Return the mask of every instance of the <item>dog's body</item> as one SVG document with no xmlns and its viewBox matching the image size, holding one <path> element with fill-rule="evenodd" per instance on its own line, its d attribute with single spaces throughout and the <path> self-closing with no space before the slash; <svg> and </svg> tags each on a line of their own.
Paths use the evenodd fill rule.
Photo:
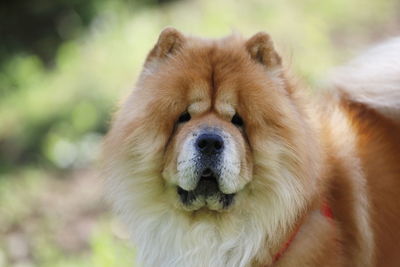
<svg viewBox="0 0 400 267">
<path fill-rule="evenodd" d="M 104 173 L 107 178 L 108 195 L 126 222 L 137 245 L 139 261 L 150 266 L 400 266 L 400 255 L 397 245 L 400 241 L 400 41 L 395 40 L 371 51 L 366 55 L 338 71 L 332 80 L 330 90 L 311 96 L 305 94 L 304 90 L 293 85 L 287 76 L 268 36 L 262 32 L 247 41 L 235 36 L 213 41 L 185 37 L 174 29 L 167 29 L 161 35 L 157 44 L 149 55 L 136 89 L 121 108 L 114 121 L 104 147 Z M 326 208 L 333 215 L 325 215 Z"/>
</svg>

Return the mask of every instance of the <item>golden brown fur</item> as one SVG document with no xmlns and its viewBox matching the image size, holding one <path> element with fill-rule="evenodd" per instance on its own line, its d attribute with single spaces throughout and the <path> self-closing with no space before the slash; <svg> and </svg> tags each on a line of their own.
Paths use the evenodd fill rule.
<svg viewBox="0 0 400 267">
<path fill-rule="evenodd" d="M 400 129 L 395 120 L 386 117 L 365 104 L 353 100 L 339 88 L 317 95 L 308 95 L 306 91 L 293 84 L 286 73 L 268 35 L 260 33 L 246 41 L 237 35 L 218 40 L 204 40 L 185 36 L 171 28 L 164 30 L 148 57 L 136 88 L 117 113 L 104 145 L 104 174 L 107 178 L 108 196 L 127 224 L 138 247 L 139 260 L 147 266 L 286 266 L 400 266 L 400 254 L 396 253 L 400 237 Z M 240 155 L 225 164 L 240 169 L 230 178 L 221 177 L 220 189 L 235 193 L 235 200 L 230 207 L 224 208 L 211 200 L 192 206 L 182 204 L 177 194 L 177 186 L 186 186 L 186 182 L 180 175 L 180 164 L 186 160 L 185 144 L 204 126 L 220 129 L 232 143 L 232 155 Z M 299 230 L 291 244 L 278 261 L 272 259 L 293 233 L 297 226 Z M 328 202 L 333 211 L 334 219 L 323 216 L 319 210 L 324 202 Z M 244 127 L 238 127 L 230 122 L 235 114 L 240 114 L 244 122 Z M 177 123 L 179 116 L 186 111 L 191 114 L 190 120 L 184 123 Z"/>
</svg>

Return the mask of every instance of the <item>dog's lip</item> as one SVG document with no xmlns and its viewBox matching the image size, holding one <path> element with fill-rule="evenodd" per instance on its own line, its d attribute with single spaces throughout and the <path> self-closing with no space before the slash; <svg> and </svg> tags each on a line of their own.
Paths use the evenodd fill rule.
<svg viewBox="0 0 400 267">
<path fill-rule="evenodd" d="M 223 209 L 228 208 L 233 202 L 236 193 L 228 194 L 223 193 L 220 189 L 216 178 L 212 172 L 205 172 L 206 175 L 202 175 L 195 189 L 191 190 L 186 190 L 179 186 L 177 186 L 177 192 L 183 204 L 189 205 L 199 197 L 209 198 L 218 197 Z M 212 190 L 206 190 L 211 189 Z"/>
<path fill-rule="evenodd" d="M 178 186 L 177 189 L 178 195 L 180 196 L 181 200 L 184 204 L 188 205 L 198 197 L 199 196 L 195 194 L 194 191 L 187 191 Z M 219 200 L 222 205 L 222 208 L 225 209 L 229 207 L 230 207 L 233 202 L 234 198 L 236 195 L 236 193 L 230 194 L 225 194 L 221 192 L 219 192 L 220 200 Z"/>
<path fill-rule="evenodd" d="M 206 188 L 207 187 L 212 187 L 215 189 L 215 193 L 222 193 L 220 189 L 219 188 L 219 184 L 218 184 L 216 176 L 211 172 L 210 173 L 206 173 L 206 175 L 202 175 L 199 180 L 197 184 L 193 189 L 189 190 L 186 189 L 178 185 L 178 189 L 182 191 L 190 192 L 196 195 L 204 195 L 204 191 Z"/>
<path fill-rule="evenodd" d="M 202 174 L 201 179 L 206 179 L 204 178 L 212 177 L 214 175 L 211 169 L 209 168 L 208 168 L 204 170 Z"/>
</svg>

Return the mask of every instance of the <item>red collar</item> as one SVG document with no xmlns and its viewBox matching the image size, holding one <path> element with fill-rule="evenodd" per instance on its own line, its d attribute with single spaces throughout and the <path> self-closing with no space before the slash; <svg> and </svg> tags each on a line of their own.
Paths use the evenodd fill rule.
<svg viewBox="0 0 400 267">
<path fill-rule="evenodd" d="M 276 253 L 273 259 L 273 263 L 277 262 L 284 253 L 287 250 L 299 231 L 301 224 L 298 224 L 287 242 L 285 242 L 281 249 Z M 327 202 L 325 200 L 322 205 L 320 209 L 321 214 L 325 217 L 331 219 L 333 219 L 333 213 L 331 208 Z"/>
</svg>

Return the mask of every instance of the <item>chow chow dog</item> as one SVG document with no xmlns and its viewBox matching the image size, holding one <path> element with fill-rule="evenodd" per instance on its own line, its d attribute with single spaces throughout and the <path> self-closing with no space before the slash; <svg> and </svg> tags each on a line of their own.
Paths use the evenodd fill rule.
<svg viewBox="0 0 400 267">
<path fill-rule="evenodd" d="M 167 28 L 160 35 L 157 43 L 148 55 L 135 88 L 125 100 L 114 117 L 111 128 L 105 140 L 102 159 L 108 199 L 127 225 L 137 249 L 137 260 L 145 266 L 297 266 L 339 266 L 364 267 L 373 266 L 400 267 L 400 39 L 394 39 L 368 51 L 360 57 L 334 72 L 323 90 L 312 92 L 292 79 L 268 34 L 261 32 L 248 39 L 236 35 L 210 40 L 187 36 L 172 28 Z"/>
</svg>

